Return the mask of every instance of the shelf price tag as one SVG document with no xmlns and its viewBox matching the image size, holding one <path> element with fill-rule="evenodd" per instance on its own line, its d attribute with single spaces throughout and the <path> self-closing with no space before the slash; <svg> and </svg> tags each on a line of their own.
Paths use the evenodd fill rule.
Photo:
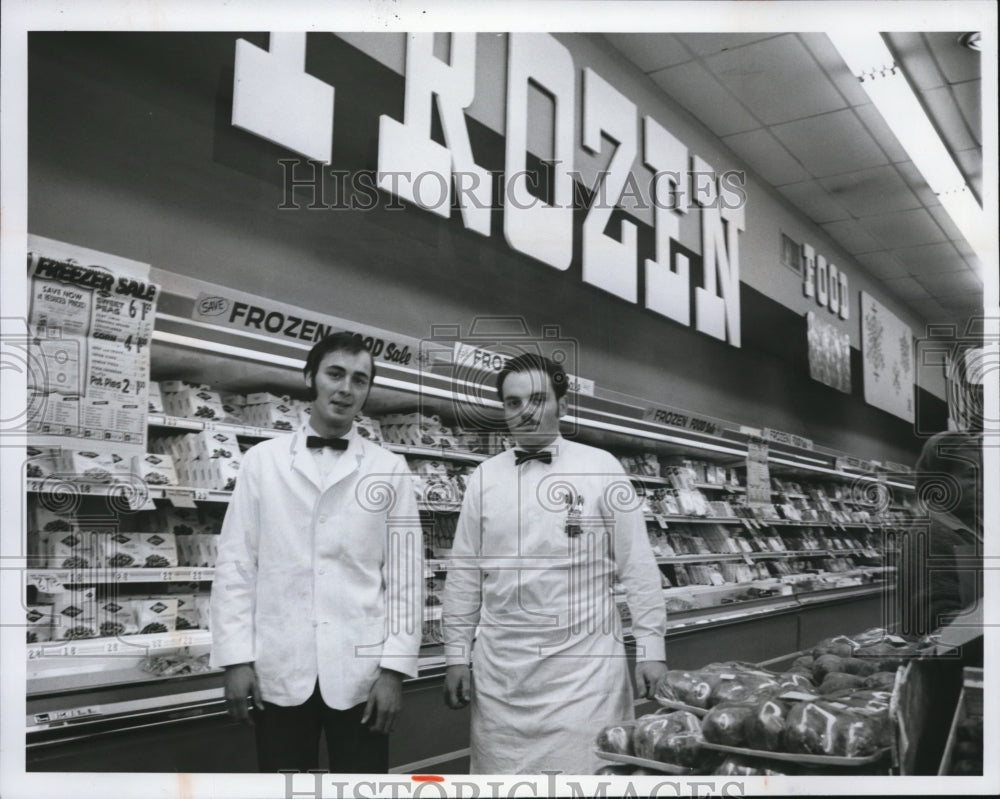
<svg viewBox="0 0 1000 799">
<path fill-rule="evenodd" d="M 654 514 L 654 518 L 655 518 L 660 528 L 666 530 L 669 526 L 666 518 L 663 514 Z"/>
<path fill-rule="evenodd" d="M 144 492 L 133 492 L 128 495 L 128 503 L 131 510 L 136 512 L 141 511 L 156 510 L 156 506 L 149 490 Z"/>
<path fill-rule="evenodd" d="M 164 498 L 168 500 L 174 506 L 180 508 L 196 508 L 197 506 L 194 500 L 193 492 L 189 489 L 169 488 L 164 490 Z"/>
</svg>

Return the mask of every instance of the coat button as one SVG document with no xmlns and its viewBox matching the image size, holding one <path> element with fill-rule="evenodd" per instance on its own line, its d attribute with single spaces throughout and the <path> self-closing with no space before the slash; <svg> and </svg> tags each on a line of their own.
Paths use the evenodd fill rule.
<svg viewBox="0 0 1000 799">
<path fill-rule="evenodd" d="M 319 570 L 318 568 L 318 574 L 321 575 L 325 575 L 326 571 L 324 568 L 320 568 Z"/>
<path fill-rule="evenodd" d="M 326 522 L 328 517 L 325 515 L 320 515 L 318 519 L 319 523 L 323 524 L 324 523 Z"/>
</svg>

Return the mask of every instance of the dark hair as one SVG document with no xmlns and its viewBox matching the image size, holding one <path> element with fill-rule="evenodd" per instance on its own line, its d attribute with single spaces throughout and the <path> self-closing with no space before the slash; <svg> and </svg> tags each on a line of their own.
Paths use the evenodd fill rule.
<svg viewBox="0 0 1000 799">
<path fill-rule="evenodd" d="M 309 383 L 309 400 L 315 399 L 315 378 L 321 362 L 326 355 L 333 352 L 343 351 L 355 355 L 366 352 L 369 356 L 371 368 L 370 385 L 374 382 L 376 371 L 375 361 L 360 335 L 345 331 L 341 331 L 326 336 L 317 342 L 308 353 L 303 372 Z"/>
<path fill-rule="evenodd" d="M 523 373 L 531 371 L 538 371 L 548 374 L 556 400 L 561 399 L 568 391 L 568 381 L 566 373 L 562 366 L 549 358 L 535 353 L 523 353 L 507 361 L 499 373 L 496 380 L 496 390 L 503 402 L 503 385 L 508 375 L 512 373 Z"/>
</svg>

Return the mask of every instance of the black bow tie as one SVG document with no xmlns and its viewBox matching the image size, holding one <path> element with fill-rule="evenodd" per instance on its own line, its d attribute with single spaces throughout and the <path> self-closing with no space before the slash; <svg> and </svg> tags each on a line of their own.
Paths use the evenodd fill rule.
<svg viewBox="0 0 1000 799">
<path fill-rule="evenodd" d="M 308 436 L 306 439 L 306 446 L 311 449 L 328 447 L 342 451 L 347 449 L 349 444 L 348 440 L 344 438 L 326 438 L 318 436 Z"/>
<path fill-rule="evenodd" d="M 552 452 L 547 450 L 533 451 L 515 450 L 515 465 L 519 465 L 530 460 L 537 460 L 551 464 L 552 460 Z"/>
</svg>

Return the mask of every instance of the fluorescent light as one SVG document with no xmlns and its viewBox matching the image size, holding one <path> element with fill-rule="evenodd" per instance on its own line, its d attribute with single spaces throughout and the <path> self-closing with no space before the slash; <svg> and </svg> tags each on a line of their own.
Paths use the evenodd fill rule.
<svg viewBox="0 0 1000 799">
<path fill-rule="evenodd" d="M 875 32 L 827 33 L 854 76 L 859 78 L 864 89 L 901 145 L 964 237 L 977 254 L 988 251 L 987 231 L 983 212 L 970 191 L 961 173 L 879 33 Z"/>
</svg>

